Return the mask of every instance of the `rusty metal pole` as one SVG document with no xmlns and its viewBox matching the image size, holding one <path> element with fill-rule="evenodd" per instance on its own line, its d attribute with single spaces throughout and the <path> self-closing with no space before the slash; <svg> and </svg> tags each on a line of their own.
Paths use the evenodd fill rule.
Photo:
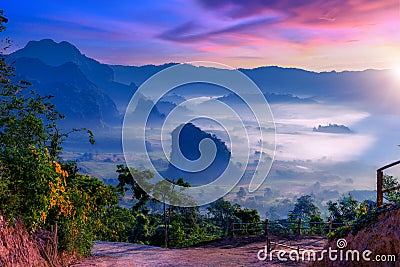
<svg viewBox="0 0 400 267">
<path fill-rule="evenodd" d="M 54 257 L 56 261 L 58 257 L 58 255 L 57 257 L 58 251 L 58 221 L 55 221 L 54 232 L 54 254 L 55 252 Z"/>
<path fill-rule="evenodd" d="M 379 207 L 383 205 L 383 171 L 381 170 L 377 170 L 377 201 L 376 205 Z"/>
<path fill-rule="evenodd" d="M 267 217 L 265 220 L 265 232 L 266 238 L 267 250 L 269 253 L 271 249 L 270 246 L 269 231 L 268 229 L 269 225 L 269 220 Z"/>
<path fill-rule="evenodd" d="M 301 218 L 298 218 L 298 222 L 297 233 L 299 236 L 301 233 Z"/>
<path fill-rule="evenodd" d="M 331 232 L 333 228 L 333 219 L 331 216 L 329 219 L 329 232 Z"/>
</svg>

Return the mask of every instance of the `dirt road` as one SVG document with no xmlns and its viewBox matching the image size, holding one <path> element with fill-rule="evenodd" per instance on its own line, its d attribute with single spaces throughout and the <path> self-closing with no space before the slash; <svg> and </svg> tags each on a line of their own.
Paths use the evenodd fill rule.
<svg viewBox="0 0 400 267">
<path fill-rule="evenodd" d="M 100 267 L 107 266 L 113 267 L 132 266 L 144 267 L 163 266 L 208 266 L 212 267 L 245 266 L 306 266 L 308 262 L 298 262 L 288 261 L 286 262 L 278 261 L 276 257 L 272 262 L 269 258 L 264 261 L 260 261 L 257 257 L 258 251 L 264 248 L 265 242 L 259 240 L 255 240 L 239 238 L 232 238 L 214 242 L 195 247 L 184 248 L 178 249 L 167 249 L 156 247 L 137 244 L 110 242 L 96 242 L 92 251 L 93 256 L 82 260 L 72 266 L 77 267 L 96 266 Z M 315 249 L 320 249 L 325 244 L 325 240 L 320 237 L 307 237 L 300 240 L 290 241 L 283 239 L 279 241 L 292 246 L 303 245 Z M 274 249 L 285 249 L 282 247 L 277 247 Z"/>
</svg>

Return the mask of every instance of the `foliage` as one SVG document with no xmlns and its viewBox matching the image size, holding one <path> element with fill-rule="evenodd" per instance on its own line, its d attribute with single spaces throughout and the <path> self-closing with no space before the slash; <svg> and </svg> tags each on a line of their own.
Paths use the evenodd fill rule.
<svg viewBox="0 0 400 267">
<path fill-rule="evenodd" d="M 132 211 L 134 221 L 130 226 L 128 241 L 133 242 L 160 246 L 179 247 L 193 245 L 202 242 L 218 238 L 228 234 L 232 221 L 247 223 L 253 228 L 259 225 L 260 219 L 257 210 L 242 209 L 239 205 L 233 205 L 229 202 L 222 199 L 210 204 L 208 208 L 208 216 L 204 217 L 199 214 L 199 207 L 184 207 L 169 205 L 165 202 L 181 203 L 178 201 L 183 201 L 184 204 L 191 200 L 184 195 L 185 187 L 191 186 L 183 178 L 173 181 L 163 180 L 150 187 L 149 179 L 152 179 L 153 175 L 150 171 L 141 171 L 132 168 L 130 169 L 122 165 L 117 165 L 117 171 L 119 174 L 119 180 L 118 191 L 123 194 L 130 189 L 132 190 L 132 198 L 135 202 Z M 146 191 L 142 190 L 135 179 L 141 179 L 140 181 L 148 184 Z M 159 199 L 163 201 L 163 203 L 158 202 L 145 192 L 150 192 Z M 252 231 L 247 231 L 247 234 L 255 233 L 253 229 Z M 161 205 L 161 209 L 156 207 Z M 152 210 L 148 208 L 153 206 Z"/>
<path fill-rule="evenodd" d="M 191 200 L 187 196 L 183 194 L 184 189 L 191 186 L 188 182 L 184 182 L 184 178 L 179 178 L 176 182 L 168 180 L 169 179 L 162 180 L 156 183 L 153 188 L 153 196 L 158 199 L 160 199 L 163 203 L 164 240 L 164 246 L 167 247 L 169 238 L 168 234 L 169 230 L 169 224 L 171 217 L 171 210 L 174 206 L 168 205 L 168 215 L 167 213 L 166 202 L 175 203 L 181 205 L 187 204 Z M 173 230 L 177 231 L 181 231 L 180 225 L 175 224 L 173 226 Z M 176 244 L 180 244 L 180 235 L 175 237 Z M 177 209 L 180 210 L 190 210 L 183 208 Z"/>
<path fill-rule="evenodd" d="M 357 213 L 356 218 L 351 224 L 351 230 L 353 235 L 357 234 L 360 230 L 376 222 L 380 214 L 386 212 L 390 209 L 391 206 L 387 206 L 377 207 L 376 208 L 375 203 L 368 201 L 363 201 L 365 202 L 361 203 L 357 210 Z"/>
<path fill-rule="evenodd" d="M 32 231 L 45 222 L 52 205 L 59 204 L 52 201 L 52 184 L 59 185 L 60 178 L 51 159 L 45 151 L 40 151 L 31 146 L 29 148 L 23 149 L 6 149 L 10 152 L 8 155 L 2 154 L 0 160 L 2 164 L 1 177 L 0 183 L 5 190 L 0 192 L 0 206 L 1 212 L 11 220 L 16 217 L 20 217 L 23 221 L 28 229 Z M 64 196 L 61 196 L 62 193 L 57 191 L 64 201 Z M 65 209 L 60 212 L 66 212 Z"/>
<path fill-rule="evenodd" d="M 343 196 L 336 202 L 329 201 L 327 204 L 328 206 L 328 211 L 329 211 L 333 221 L 333 225 L 336 227 L 337 226 L 343 226 L 346 222 L 350 222 L 356 218 L 356 211 L 359 205 L 359 204 L 350 193 L 348 196 Z"/>
<path fill-rule="evenodd" d="M 171 224 L 171 232 L 170 237 L 171 241 L 169 245 L 173 247 L 182 247 L 186 245 L 186 235 L 179 222 L 175 221 L 174 220 Z"/>
<path fill-rule="evenodd" d="M 314 214 L 311 214 L 308 222 L 309 226 L 309 230 L 310 234 L 323 234 L 325 230 L 325 225 L 323 224 L 324 220 L 318 215 Z"/>
<path fill-rule="evenodd" d="M 377 221 L 378 215 L 383 212 L 387 211 L 387 207 L 382 207 L 376 208 L 373 202 L 367 201 L 362 202 L 364 203 L 359 203 L 355 209 L 354 213 L 355 213 L 354 219 L 344 224 L 328 234 L 328 238 L 331 240 L 344 237 L 350 233 L 355 236 L 359 231 L 363 229 Z"/>
<path fill-rule="evenodd" d="M 119 183 L 117 187 L 118 192 L 124 195 L 126 191 L 131 190 L 133 194 L 133 198 L 137 200 L 136 204 L 134 205 L 132 209 L 134 213 L 142 213 L 147 214 L 148 210 L 145 204 L 152 198 L 142 188 L 137 182 L 138 180 L 141 181 L 141 184 L 147 184 L 150 191 L 150 184 L 147 183 L 147 180 L 152 179 L 154 175 L 148 170 L 142 171 L 132 168 L 127 168 L 129 167 L 122 165 L 117 165 L 117 170 Z"/>
<path fill-rule="evenodd" d="M 76 128 L 66 134 L 57 127 L 57 122 L 64 118 L 50 101 L 51 96 L 42 96 L 33 91 L 28 90 L 30 83 L 14 80 L 14 68 L 7 63 L 3 54 L 9 45 L 8 39 L 2 50 L 0 61 L 0 204 L 0 212 L 10 221 L 17 217 L 21 218 L 28 230 L 33 231 L 39 228 L 50 229 L 51 225 L 58 223 L 59 243 L 60 251 L 74 254 L 85 255 L 89 253 L 95 233 L 96 220 L 108 207 L 117 204 L 117 195 L 115 189 L 106 185 L 96 178 L 79 174 L 75 163 L 62 163 L 59 157 L 62 142 L 72 133 L 81 130 Z M 90 130 L 84 129 L 89 135 L 89 142 L 94 143 L 93 135 Z M 4 20 L 0 18 L 0 31 L 6 29 L 3 25 Z"/>
<path fill-rule="evenodd" d="M 239 191 L 237 193 L 237 197 L 240 199 L 244 198 L 246 196 L 246 192 L 244 188 L 242 187 L 240 187 Z"/>
<path fill-rule="evenodd" d="M 398 179 L 392 176 L 388 175 L 384 175 L 383 178 L 383 190 L 384 190 L 400 186 Z M 393 191 L 384 193 L 384 198 L 388 201 L 395 204 L 400 204 L 400 190 L 395 190 Z"/>
<path fill-rule="evenodd" d="M 335 240 L 337 239 L 346 237 L 351 231 L 351 229 L 349 225 L 344 225 L 339 227 L 333 231 L 329 233 L 328 234 L 327 236 L 328 240 Z"/>
<path fill-rule="evenodd" d="M 217 226 L 221 228 L 224 235 L 228 235 L 229 233 L 229 229 L 232 222 L 236 219 L 234 215 L 234 211 L 238 208 L 238 206 L 234 206 L 228 201 L 223 200 L 222 198 L 210 204 L 207 208 L 208 212 L 210 215 L 212 222 Z"/>
<path fill-rule="evenodd" d="M 53 221 L 58 221 L 61 226 L 60 231 L 60 235 L 64 238 L 60 238 L 60 249 L 72 252 L 78 250 L 77 252 L 82 255 L 88 254 L 92 245 L 92 241 L 96 237 L 96 233 L 100 232 L 99 228 L 103 229 L 103 234 L 106 229 L 104 221 L 100 224 L 99 217 L 109 211 L 109 207 L 117 204 L 117 196 L 115 188 L 105 184 L 97 178 L 86 175 L 82 175 L 77 172 L 72 172 L 65 180 L 65 192 L 71 208 L 68 213 L 62 213 L 63 207 L 52 210 L 51 217 Z M 69 169 L 77 169 L 72 164 Z"/>
<path fill-rule="evenodd" d="M 107 209 L 103 209 L 102 211 L 97 213 L 94 222 L 94 227 L 95 239 L 100 240 L 105 240 L 115 242 L 129 242 L 136 220 L 132 213 L 129 209 L 116 206 L 112 206 Z"/>
<path fill-rule="evenodd" d="M 136 215 L 135 219 L 136 219 L 133 225 L 133 227 L 131 231 L 131 235 L 129 237 L 129 242 L 134 242 L 138 243 L 149 244 L 149 240 L 151 235 L 149 227 L 150 221 L 149 216 L 144 215 L 143 213 L 140 213 Z"/>
<path fill-rule="evenodd" d="M 290 234 L 292 230 L 287 227 L 286 228 L 287 222 L 287 220 L 275 220 L 277 221 L 273 221 L 269 222 L 268 229 L 269 233 L 274 234 Z"/>
<path fill-rule="evenodd" d="M 321 214 L 317 206 L 313 203 L 313 197 L 309 195 L 305 195 L 298 198 L 292 211 L 290 211 L 289 217 L 291 216 L 295 216 L 296 218 L 300 218 L 304 220 L 309 220 L 311 215 L 317 215 Z"/>
<path fill-rule="evenodd" d="M 255 209 L 246 209 L 239 208 L 241 209 L 237 209 L 234 211 L 234 215 L 237 219 L 237 222 L 241 223 L 245 225 L 245 229 L 244 230 L 239 232 L 240 235 L 244 235 L 259 234 L 262 232 L 262 228 L 260 222 L 260 217 L 257 210 Z"/>
</svg>

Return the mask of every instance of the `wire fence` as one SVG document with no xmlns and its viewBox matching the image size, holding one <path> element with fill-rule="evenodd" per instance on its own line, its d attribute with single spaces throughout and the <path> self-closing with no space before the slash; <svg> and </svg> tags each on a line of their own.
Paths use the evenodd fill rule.
<svg viewBox="0 0 400 267">
<path fill-rule="evenodd" d="M 326 234 L 341 226 L 350 224 L 346 223 L 336 223 L 331 219 L 327 222 L 314 222 L 304 221 L 300 218 L 296 221 L 280 220 L 274 221 L 270 221 L 267 219 L 263 221 L 255 223 L 248 223 L 232 222 L 230 230 L 232 236 L 255 235 L 264 235 L 266 244 L 269 252 L 277 248 L 288 249 L 295 251 L 299 254 L 302 251 L 320 251 L 327 240 Z M 308 241 L 304 244 L 304 238 Z"/>
<path fill-rule="evenodd" d="M 296 235 L 307 234 L 326 234 L 341 226 L 345 225 L 347 224 L 333 222 L 331 218 L 328 222 L 314 222 L 304 221 L 299 218 L 298 217 L 297 221 L 290 221 L 284 220 L 270 221 L 267 219 L 263 221 L 259 222 L 250 223 L 232 222 L 230 232 L 232 236 L 238 235 L 242 235 L 271 234 L 277 235 L 282 234 L 288 235 L 292 234 Z"/>
<path fill-rule="evenodd" d="M 295 221 L 279 220 L 271 221 L 267 219 L 262 221 L 246 223 L 233 221 L 225 227 L 219 226 L 203 225 L 198 228 L 180 228 L 178 232 L 171 225 L 169 228 L 168 246 L 175 247 L 189 246 L 218 239 L 222 237 L 231 236 L 231 237 L 248 236 L 264 236 L 267 241 L 271 241 L 270 237 L 274 237 L 287 238 L 291 240 L 297 239 L 302 235 L 317 235 L 326 240 L 326 235 L 337 228 L 346 225 L 351 225 L 348 223 L 336 223 L 331 219 L 326 222 L 313 222 L 302 220 L 300 218 Z"/>
</svg>

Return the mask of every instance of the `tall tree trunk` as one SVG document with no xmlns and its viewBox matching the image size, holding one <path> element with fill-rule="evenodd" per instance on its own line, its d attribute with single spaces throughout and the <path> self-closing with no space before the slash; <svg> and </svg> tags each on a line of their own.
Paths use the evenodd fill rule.
<svg viewBox="0 0 400 267">
<path fill-rule="evenodd" d="M 164 221 L 164 244 L 166 248 L 168 245 L 168 232 L 167 215 L 166 208 L 166 204 L 164 201 L 163 205 Z"/>
</svg>

